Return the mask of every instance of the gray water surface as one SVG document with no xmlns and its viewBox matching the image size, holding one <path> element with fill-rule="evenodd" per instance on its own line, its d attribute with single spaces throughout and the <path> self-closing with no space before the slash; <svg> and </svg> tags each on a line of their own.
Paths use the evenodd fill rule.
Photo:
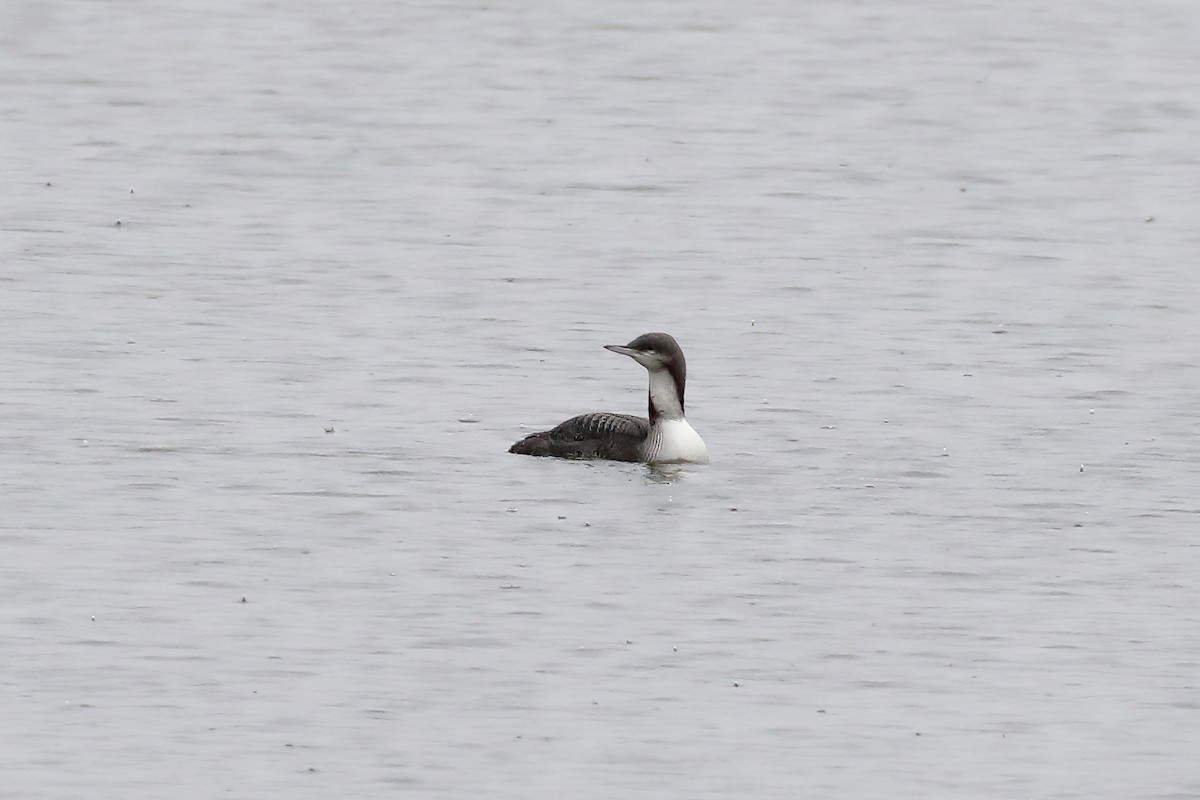
<svg viewBox="0 0 1200 800">
<path fill-rule="evenodd" d="M 0 15 L 0 489 L 0 764 L 5 796 L 25 798 L 564 798 L 1179 798 L 1200 796 L 1199 410 L 1200 16 L 1192 2 L 796 2 L 322 3 L 61 0 L 8 4 Z M 644 409 L 645 371 L 601 349 L 652 329 L 673 332 L 689 354 L 688 417 L 709 443 L 713 464 L 667 470 L 508 456 L 509 442 L 582 411 Z"/>
</svg>

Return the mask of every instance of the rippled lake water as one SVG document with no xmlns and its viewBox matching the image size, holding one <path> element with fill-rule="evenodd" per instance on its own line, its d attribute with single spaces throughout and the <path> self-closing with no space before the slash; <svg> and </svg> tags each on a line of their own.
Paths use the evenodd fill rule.
<svg viewBox="0 0 1200 800">
<path fill-rule="evenodd" d="M 1191 2 L 962 2 L 329 3 L 59 0 L 9 3 L 0 14 L 0 144 L 0 487 L 0 769 L 12 797 L 207 797 L 1178 798 L 1200 796 L 1199 390 L 1200 16 Z M 712 465 L 668 470 L 509 456 L 509 442 L 582 411 L 644 409 L 645 371 L 601 349 L 653 329 L 673 332 L 689 355 L 688 417 L 710 446 Z"/>
</svg>

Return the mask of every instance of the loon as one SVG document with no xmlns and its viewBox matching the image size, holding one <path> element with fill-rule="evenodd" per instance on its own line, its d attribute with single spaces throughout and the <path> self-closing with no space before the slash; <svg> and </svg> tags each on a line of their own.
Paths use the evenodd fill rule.
<svg viewBox="0 0 1200 800">
<path fill-rule="evenodd" d="M 609 351 L 629 356 L 649 371 L 649 418 L 608 412 L 582 414 L 567 420 L 550 430 L 532 434 L 512 445 L 509 453 L 579 459 L 604 459 L 629 462 L 658 463 L 709 463 L 706 444 L 684 417 L 684 393 L 686 378 L 686 362 L 682 351 L 675 339 L 666 333 L 656 332 L 641 335 L 625 346 L 605 345 Z"/>
</svg>

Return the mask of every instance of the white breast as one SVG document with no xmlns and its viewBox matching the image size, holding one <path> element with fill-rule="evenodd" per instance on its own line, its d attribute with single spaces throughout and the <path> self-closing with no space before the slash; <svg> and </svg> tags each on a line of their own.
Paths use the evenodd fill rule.
<svg viewBox="0 0 1200 800">
<path fill-rule="evenodd" d="M 667 419 L 660 417 L 652 427 L 647 441 L 645 462 L 650 463 L 678 462 L 697 463 L 708 463 L 709 459 L 706 445 L 699 435 L 684 418 Z"/>
</svg>

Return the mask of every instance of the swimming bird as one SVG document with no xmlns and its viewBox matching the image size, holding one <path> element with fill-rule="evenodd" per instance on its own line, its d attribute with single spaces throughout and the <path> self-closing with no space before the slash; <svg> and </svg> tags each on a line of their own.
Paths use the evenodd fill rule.
<svg viewBox="0 0 1200 800">
<path fill-rule="evenodd" d="M 625 346 L 605 345 L 606 349 L 632 358 L 647 369 L 649 374 L 648 418 L 609 412 L 586 413 L 567 420 L 550 430 L 532 434 L 510 446 L 509 453 L 577 459 L 604 459 L 631 462 L 658 463 L 709 463 L 706 444 L 684 417 L 684 394 L 686 379 L 686 362 L 682 351 L 675 339 L 667 333 L 653 332 L 639 336 Z"/>
</svg>

